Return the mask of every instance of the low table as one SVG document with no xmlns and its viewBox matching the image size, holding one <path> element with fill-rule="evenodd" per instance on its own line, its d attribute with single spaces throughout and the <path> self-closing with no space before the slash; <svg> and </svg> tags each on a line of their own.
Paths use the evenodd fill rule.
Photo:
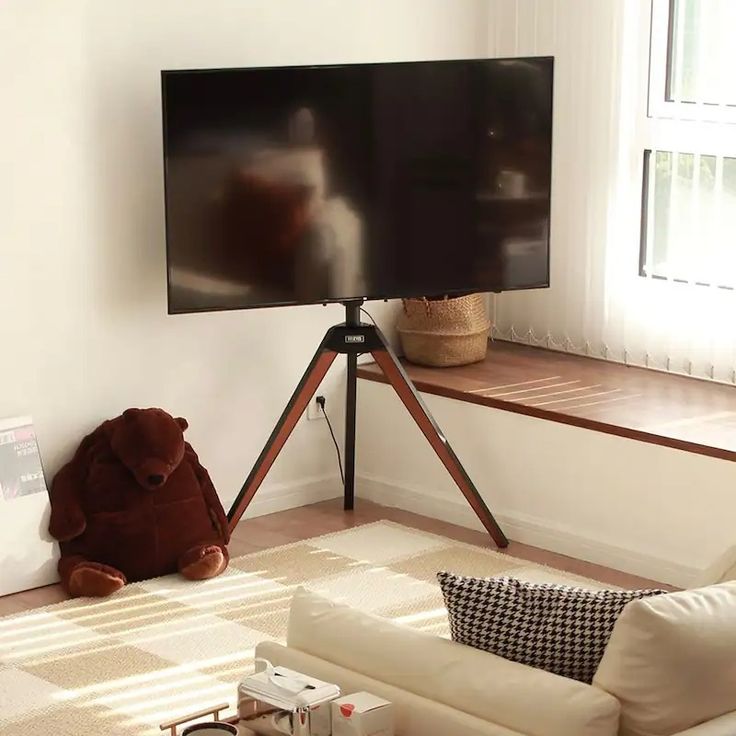
<svg viewBox="0 0 736 736">
<path fill-rule="evenodd" d="M 167 722 L 160 725 L 161 731 L 169 731 L 170 736 L 181 736 L 183 729 L 191 722 L 211 715 L 215 721 L 235 725 L 238 731 L 238 736 L 259 736 L 242 724 L 237 716 L 228 717 L 220 719 L 220 712 L 227 710 L 230 706 L 226 703 L 221 703 L 215 706 L 182 716 L 176 719 Z"/>
</svg>

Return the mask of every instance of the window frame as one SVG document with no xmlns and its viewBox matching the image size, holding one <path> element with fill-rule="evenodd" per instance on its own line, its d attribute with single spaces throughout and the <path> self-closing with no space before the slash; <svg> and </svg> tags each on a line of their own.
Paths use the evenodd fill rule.
<svg viewBox="0 0 736 736">
<path fill-rule="evenodd" d="M 736 286 L 729 284 L 719 284 L 684 278 L 677 275 L 669 276 L 647 269 L 647 257 L 650 229 L 650 221 L 653 217 L 651 211 L 651 169 L 655 155 L 658 151 L 670 153 L 674 156 L 684 152 L 690 155 L 698 155 L 683 151 L 671 152 L 661 148 L 655 149 L 645 148 L 643 154 L 643 169 L 641 203 L 640 243 L 639 256 L 639 268 L 638 275 L 644 278 L 703 287 L 720 289 L 730 291 L 736 291 Z"/>
<path fill-rule="evenodd" d="M 736 123 L 736 104 L 722 104 L 706 102 L 684 101 L 677 101 L 667 98 L 669 88 L 672 53 L 673 18 L 676 0 L 652 0 L 649 60 L 648 101 L 648 114 L 649 118 L 678 120 L 676 122 L 697 121 L 716 123 Z"/>
<path fill-rule="evenodd" d="M 651 0 L 649 58 L 646 117 L 640 133 L 641 168 L 640 233 L 638 260 L 638 275 L 645 279 L 727 290 L 736 293 L 736 287 L 730 285 L 708 284 L 693 278 L 687 278 L 688 274 L 665 275 L 648 268 L 649 225 L 653 214 L 650 207 L 650 168 L 658 151 L 667 152 L 675 156 L 681 153 L 694 154 L 698 160 L 700 156 L 715 156 L 725 158 L 736 158 L 736 130 L 729 125 L 736 122 L 736 107 L 694 102 L 677 102 L 666 99 L 668 73 L 671 55 L 670 43 L 672 14 L 676 0 Z"/>
</svg>

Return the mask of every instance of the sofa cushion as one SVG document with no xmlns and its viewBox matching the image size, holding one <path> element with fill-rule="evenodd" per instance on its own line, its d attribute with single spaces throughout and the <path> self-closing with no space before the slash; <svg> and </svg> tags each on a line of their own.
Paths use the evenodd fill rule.
<svg viewBox="0 0 736 736">
<path fill-rule="evenodd" d="M 523 664 L 587 683 L 592 681 L 617 618 L 626 604 L 633 600 L 663 593 L 655 590 L 632 591 L 612 590 L 593 590 L 555 584 L 534 584 L 507 577 L 475 578 L 441 572 L 437 574 L 448 611 L 453 640 Z"/>
<path fill-rule="evenodd" d="M 612 696 L 587 685 L 524 666 L 385 619 L 358 611 L 299 589 L 292 600 L 286 641 L 290 647 L 415 694 L 449 706 L 508 729 L 532 736 L 614 736 L 618 730 L 619 703 Z"/>
<path fill-rule="evenodd" d="M 626 607 L 615 626 L 607 649 L 594 679 L 594 684 L 617 697 L 622 703 L 622 726 L 627 734 L 658 736 L 673 734 L 736 710 L 736 581 L 697 590 L 679 592 L 633 602 Z"/>
</svg>

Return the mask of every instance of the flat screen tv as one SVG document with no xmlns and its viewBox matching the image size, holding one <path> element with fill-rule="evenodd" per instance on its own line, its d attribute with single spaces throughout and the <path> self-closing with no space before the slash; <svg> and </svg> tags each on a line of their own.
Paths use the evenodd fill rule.
<svg viewBox="0 0 736 736">
<path fill-rule="evenodd" d="M 167 258 L 169 311 L 174 313 L 384 298 L 426 296 L 545 287 L 549 281 L 549 255 L 553 58 L 529 58 L 180 71 L 162 71 Z"/>
</svg>

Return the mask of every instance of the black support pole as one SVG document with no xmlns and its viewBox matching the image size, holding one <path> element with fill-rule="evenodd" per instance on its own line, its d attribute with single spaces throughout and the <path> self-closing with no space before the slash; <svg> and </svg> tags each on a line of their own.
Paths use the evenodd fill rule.
<svg viewBox="0 0 736 736">
<path fill-rule="evenodd" d="M 347 356 L 347 375 L 345 433 L 345 457 L 344 510 L 352 510 L 354 506 L 355 486 L 355 455 L 356 433 L 356 408 L 357 386 L 357 355 L 351 354 Z"/>
<path fill-rule="evenodd" d="M 344 510 L 353 510 L 355 494 L 355 461 L 356 427 L 357 375 L 357 353 L 350 352 L 347 356 L 346 394 L 345 437 L 344 448 L 345 452 L 344 505 Z M 346 315 L 345 325 L 349 328 L 360 327 L 360 313 L 361 301 L 351 301 L 345 303 Z"/>
</svg>

